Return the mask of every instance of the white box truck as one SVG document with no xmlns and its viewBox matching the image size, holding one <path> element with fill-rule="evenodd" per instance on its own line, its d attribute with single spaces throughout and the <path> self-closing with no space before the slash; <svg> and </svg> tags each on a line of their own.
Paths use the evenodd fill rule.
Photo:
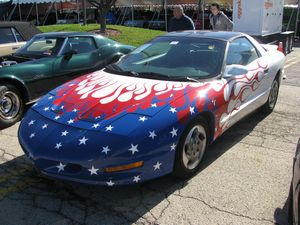
<svg viewBox="0 0 300 225">
<path fill-rule="evenodd" d="M 284 0 L 233 0 L 233 13 L 234 31 L 237 31 L 249 34 L 263 43 L 274 43 L 283 42 L 283 46 L 285 54 L 289 53 L 292 49 L 294 32 L 292 31 L 282 32 L 283 11 L 284 5 Z"/>
</svg>

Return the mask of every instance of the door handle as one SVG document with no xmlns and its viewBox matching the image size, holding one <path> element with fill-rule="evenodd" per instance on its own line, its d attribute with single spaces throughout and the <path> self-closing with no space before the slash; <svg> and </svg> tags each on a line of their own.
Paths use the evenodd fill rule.
<svg viewBox="0 0 300 225">
<path fill-rule="evenodd" d="M 264 73 L 268 73 L 269 72 L 269 68 L 265 69 L 264 68 Z"/>
<path fill-rule="evenodd" d="M 20 48 L 21 47 L 12 47 L 12 50 L 16 50 Z"/>
</svg>

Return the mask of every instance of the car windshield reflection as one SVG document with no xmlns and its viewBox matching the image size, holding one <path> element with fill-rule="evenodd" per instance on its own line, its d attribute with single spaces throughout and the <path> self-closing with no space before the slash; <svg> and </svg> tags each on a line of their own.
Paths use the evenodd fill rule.
<svg viewBox="0 0 300 225">
<path fill-rule="evenodd" d="M 31 40 L 31 41 L 18 51 L 17 50 L 16 55 L 25 56 L 32 57 L 30 56 L 44 57 L 53 56 L 57 56 L 63 44 L 64 40 L 64 38 L 60 38 L 50 37 L 51 38 L 43 37 L 37 37 Z"/>
</svg>

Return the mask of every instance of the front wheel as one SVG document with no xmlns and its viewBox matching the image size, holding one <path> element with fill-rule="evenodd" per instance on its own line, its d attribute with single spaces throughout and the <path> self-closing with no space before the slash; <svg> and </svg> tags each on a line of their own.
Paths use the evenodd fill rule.
<svg viewBox="0 0 300 225">
<path fill-rule="evenodd" d="M 292 182 L 290 186 L 289 194 L 287 202 L 288 210 L 288 221 L 290 225 L 293 225 L 294 224 L 293 207 L 293 189 Z"/>
<path fill-rule="evenodd" d="M 279 83 L 278 79 L 274 79 L 273 83 L 272 84 L 269 96 L 267 101 L 262 107 L 263 112 L 267 113 L 271 113 L 274 109 L 277 102 L 279 91 Z"/>
<path fill-rule="evenodd" d="M 209 136 L 208 127 L 207 121 L 200 117 L 191 122 L 187 127 L 183 133 L 178 144 L 177 148 L 173 174 L 178 177 L 182 178 L 186 178 L 190 177 L 196 173 L 200 168 L 203 157 L 208 145 Z"/>
<path fill-rule="evenodd" d="M 6 128 L 13 125 L 14 124 L 20 120 L 23 115 L 25 106 L 24 101 L 22 98 L 20 93 L 16 87 L 12 85 L 8 84 L 6 85 L 0 86 L 0 129 Z"/>
</svg>

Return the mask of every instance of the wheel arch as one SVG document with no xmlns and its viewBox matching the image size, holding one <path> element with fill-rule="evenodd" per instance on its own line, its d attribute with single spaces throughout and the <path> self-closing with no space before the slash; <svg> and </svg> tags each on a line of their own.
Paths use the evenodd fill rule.
<svg viewBox="0 0 300 225">
<path fill-rule="evenodd" d="M 213 139 L 214 141 L 215 125 L 216 123 L 214 114 L 210 111 L 203 111 L 198 114 L 198 116 L 203 118 L 207 121 L 209 129 L 209 143 L 212 143 Z"/>
<path fill-rule="evenodd" d="M 30 99 L 29 92 L 24 83 L 16 78 L 14 77 L 3 77 L 5 78 L 0 78 L 0 87 L 3 84 L 7 83 L 15 86 L 20 92 L 24 98 L 25 102 L 25 103 L 29 101 Z"/>
</svg>

